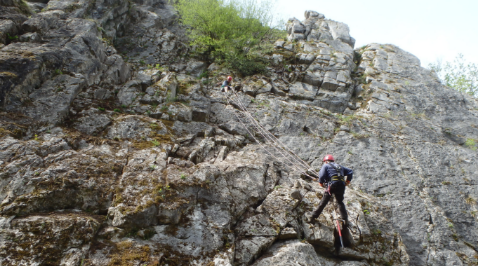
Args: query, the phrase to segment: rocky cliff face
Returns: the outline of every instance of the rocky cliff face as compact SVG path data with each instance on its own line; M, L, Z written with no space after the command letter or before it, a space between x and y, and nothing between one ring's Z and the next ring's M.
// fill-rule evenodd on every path
M290 20L287 25L288 39L276 41L275 51L267 57L271 62L270 75L234 79L240 92L223 94L217 86L229 72L216 64L209 65L191 58L180 26L176 24L174 8L164 0L106 1L38 1L0 0L0 203L0 265L399 265L478 265L478 198L477 179L478 104L476 100L443 86L434 74L421 67L417 58L393 45L372 44L356 49L345 24L329 20L317 12L306 11L304 21ZM297 170L271 150L264 137L252 134L254 126L245 123L237 103L242 103L262 126L302 159L314 167L320 167L323 154L333 153L338 162L354 169L355 177L344 198L353 225L344 232L345 248L341 248L333 222L334 206L329 204L317 224L305 223L304 214L317 206L322 194L318 184L303 178Z

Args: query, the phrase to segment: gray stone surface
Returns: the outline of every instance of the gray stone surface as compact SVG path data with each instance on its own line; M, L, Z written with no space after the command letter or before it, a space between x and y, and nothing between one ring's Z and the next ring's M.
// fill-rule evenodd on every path
M63 121L73 100L81 90L87 86L98 85L115 85L126 81L130 74L129 68L119 55L110 52L109 45L101 39L100 25L93 21L75 18L61 10L51 6L49 10L33 16L22 24L22 31L26 33L36 33L41 35L42 43L30 42L12 42L0 50L1 70L10 73L12 82L2 82L1 93L0 97L4 108L9 111L20 112L35 118L38 123L56 124Z
M309 84L311 88L304 91L298 92L296 85L292 87L289 93L290 98L299 99L301 95L312 102L311 104L325 108L334 112L343 112L345 109L354 91L354 87L351 73L355 68L353 48L355 41L349 34L349 27L345 24L326 19L323 15L313 11L305 11L306 19L302 22L296 19L290 19L287 25L289 42L298 41L295 49L303 49L304 53L297 54L299 65L302 73L298 78L299 81Z
M29 5L40 12L30 15L17 0L0 0L0 101L0 264L11 265L144 265L340 265L472 265L478 262L476 165L478 134L478 104L476 100L446 87L412 55L392 45L371 44L356 50L347 25L327 19L320 13L306 10L304 22L293 18L287 25L288 39L275 41L270 72L267 76L233 77L237 92L221 93L218 87L230 71L217 64L208 65L185 55L190 51L173 7L163 0L129 1L50 1ZM344 195L351 225L343 231L345 248L340 248L334 221L336 211L333 203L328 205L316 223L306 223L305 214L318 207L323 189L299 173L309 168L320 169L322 156L331 152L340 163L354 170L354 179ZM298 156L291 160L289 151L274 148L278 143ZM209 72L208 78L196 79L206 68ZM5 33L19 35L18 39L9 39Z
M264 258L261 258L252 265L258 266L275 265L337 265L334 263L326 259L319 257L316 253L313 246L307 243L303 243L298 240L291 240L284 242L278 242L273 245L269 250Z
M10 221L0 231L1 246L0 253L1 254L0 263L7 265L24 264L37 265L53 263L59 265L77 265L81 263L90 248L93 239L100 226L100 222L96 218L76 213L64 213L60 212L47 215L37 215L24 218L17 218ZM58 253L64 253L63 257L58 256ZM8 240L15 239L14 244Z

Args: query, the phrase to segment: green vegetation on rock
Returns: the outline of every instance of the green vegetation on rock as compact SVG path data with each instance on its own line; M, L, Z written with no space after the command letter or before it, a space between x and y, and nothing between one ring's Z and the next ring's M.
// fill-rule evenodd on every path
M464 145L469 148L473 150L476 150L477 149L475 140L473 139L468 138L465 143Z
M429 68L435 71L442 82L447 86L461 92L466 93L475 97L478 97L478 65L471 63L467 63L463 55L459 53L453 62L447 62L443 65L441 61L438 61L434 64L429 64Z
M188 27L188 36L190 39L190 43L195 49L196 54L201 57L210 62L215 61L223 63L243 75L251 75L257 73L265 72L266 68L266 63L260 54L268 50L267 43L269 43L269 49L273 46L266 40L276 40L280 31L272 27L273 16L270 11L272 6L270 1L261 1L244 0L236 1L206 0L188 1L190 0L179 0L176 5L181 18L181 22Z

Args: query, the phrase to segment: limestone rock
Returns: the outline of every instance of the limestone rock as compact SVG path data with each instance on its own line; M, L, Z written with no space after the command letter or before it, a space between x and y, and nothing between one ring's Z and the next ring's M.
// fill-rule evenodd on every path
M40 12L32 15L19 0L0 0L0 236L0 264L106 265L110 264L245 265L472 265L477 263L476 180L477 100L443 86L429 70L422 68L417 58L393 45L371 44L356 50L347 25L327 19L316 11L305 11L305 20L290 19L287 26L288 39L274 42L274 51L263 59L272 61L267 74L233 78L235 90L223 94L218 86L231 71L216 63L209 65L192 58L183 27L177 24L177 14L172 5L163 0L125 1L62 1L56 0L31 2L28 6ZM304 216L318 207L324 189L301 173L310 168L319 170L324 154L332 153L339 163L354 169L354 179L344 195L351 225L342 229L344 244L341 248L337 230L335 205L331 201L315 224L306 222ZM206 69L210 72L207 78L197 79Z
M328 260L319 257L314 250L313 246L307 243L303 243L298 240L290 240L288 241L275 243L264 257L260 258L252 265L256 266L269 265L291 265L295 264L312 265L334 265L331 261L327 264L323 264L328 262Z
M104 130L108 126L113 122L109 114L101 111L97 109L90 109L79 113L82 115L75 124L74 127L79 131L89 135L94 135L98 134Z
M2 245L0 262L3 264L34 264L55 263L59 265L64 265L79 264L84 259L100 226L100 221L93 217L80 213L60 213L62 212L48 215L38 215L21 218L17 218L10 221L7 226L0 230L0 236L2 240L15 239L14 243L5 245L3 241Z
M289 41L299 41L299 46L303 48L305 53L300 53L297 55L299 64L303 64L305 70L300 81L312 86L306 89L307 85L297 86L297 82L290 88L289 97L296 99L307 99L314 105L336 112L340 113L344 111L352 95L354 87L351 74L356 65L353 61L354 55L353 49L355 41L349 34L348 26L342 23L328 20L321 14L311 11L305 11L306 19L302 22L296 19L290 19L287 25Z
M258 256L255 254L260 254L262 251L267 249L273 242L275 238L273 237L267 237L257 236L259 237L254 237L250 239L244 239L238 241L236 249L235 262L241 265L249 265L252 260Z

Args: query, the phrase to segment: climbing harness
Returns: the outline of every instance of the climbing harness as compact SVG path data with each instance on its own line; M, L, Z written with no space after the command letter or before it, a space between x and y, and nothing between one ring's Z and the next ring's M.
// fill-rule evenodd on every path
M335 163L330 163L329 165L335 169L337 173L337 175L331 177L331 179L327 184L327 192L331 195L330 189L334 184L334 182L345 182L345 177L343 174L343 168L339 165Z
M336 176L332 176L331 179L331 181L340 181L345 182L345 176L343 174L343 170L341 166L335 163L330 163L329 165L333 167L336 170L337 174Z
M345 180L344 176L333 176L332 178L331 176L331 181L340 181L345 182Z

